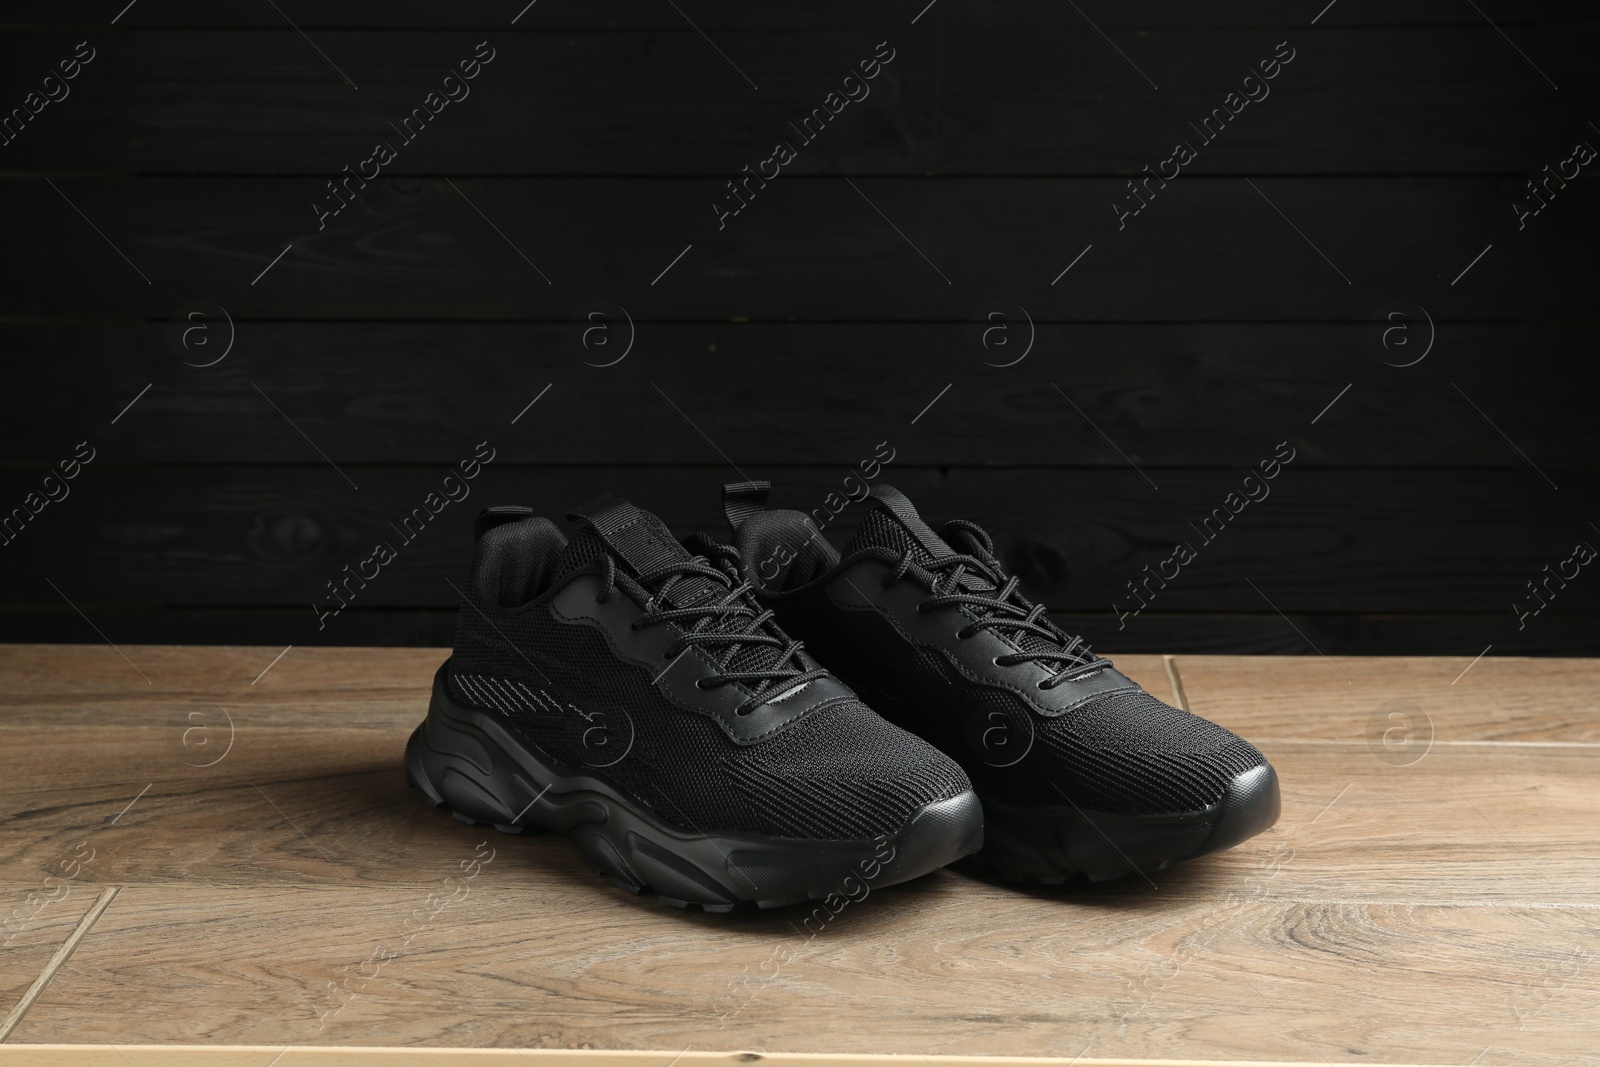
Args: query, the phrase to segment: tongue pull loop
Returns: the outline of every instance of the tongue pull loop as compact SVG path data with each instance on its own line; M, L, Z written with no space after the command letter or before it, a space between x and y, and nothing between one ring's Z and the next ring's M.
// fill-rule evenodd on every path
M922 520L908 498L896 488L886 484L881 484L870 490L869 499L895 520L904 532L926 553L929 562L935 562L947 556L956 555L955 550Z
M612 493L604 493L570 510L568 518L580 525L575 539L591 536L601 542L607 552L620 562L639 580L652 580L653 576L690 562L694 558L675 538L660 519ZM702 602L726 592L725 585L701 574L667 579L672 588L663 590L672 602L681 607Z
M602 541L611 552L637 573L648 573L671 563L687 561L691 556L670 534L659 520L612 493L604 493L570 510L567 518L586 526Z
M596 540L651 593L643 614L632 623L636 628L668 622L678 628L682 650L697 646L714 661L717 673L700 681L707 687L737 683L748 695L737 713L745 715L764 702L775 685L791 690L828 674L822 667L807 667L799 655L803 644L786 636L772 621L772 611L761 607L751 596L749 583L738 580L738 569L727 556L731 550L698 536L690 539L693 547L711 550L697 556L675 539L662 520L607 492L571 510L568 517L580 525L573 543L586 538ZM614 573L608 568L606 594Z

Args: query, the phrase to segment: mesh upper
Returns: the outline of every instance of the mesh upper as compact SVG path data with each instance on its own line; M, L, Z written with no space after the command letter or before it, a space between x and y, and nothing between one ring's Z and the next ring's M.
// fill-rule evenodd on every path
M1139 689L1108 694L1058 716L1045 717L1012 692L967 680L944 652L911 644L877 611L846 611L828 599L825 580L771 598L784 628L806 641L808 648L889 720L918 734L960 762L982 795L1015 802L1061 804L1064 796L1086 810L1125 814L1189 812L1217 804L1236 775L1267 762L1255 747L1217 724L1168 705ZM993 714L1032 742L1025 758L1003 769L986 763L969 739L969 722ZM934 558L887 510L872 508L843 555L876 545L925 563ZM951 532L957 550L990 560L989 553L970 535ZM1053 647L1034 634L1022 647Z
M888 548L897 553L905 552L918 562L927 562L933 558L933 554L925 549L909 532L888 513L875 507L869 507L855 533L846 546L842 554L846 556L861 548L879 546Z
M577 573L598 570L600 558L610 554L602 539L588 528L580 528L554 564L555 584L559 585ZM748 643L737 647L719 646L713 651L720 665L730 673L770 668L778 664L781 649L763 643ZM701 575L690 574L679 579L664 600L667 605L677 607L724 597L729 591L726 586ZM668 528L654 516L647 513L643 516L663 545L673 550L673 559L687 561L694 555L672 538ZM758 605L753 605L750 615L726 617L708 622L701 627L702 632L728 631L733 632L743 629ZM737 552L729 546L717 546L701 534L688 539L706 548L720 549L737 559ZM624 574L637 577L637 571L618 559L615 566ZM755 691L746 683L734 683L747 695Z
M927 565L937 557L916 538L888 511L873 507L845 551L846 556L865 548L885 548L897 555L904 554L917 563ZM987 537L962 528L962 523L941 530L941 542L934 546L942 555L949 551L972 556L989 563L998 574L1002 569L990 550ZM1055 641L1030 631L1000 630L1024 652L1042 652L1059 651L1071 638L1046 618L1042 618L1035 624L1057 633ZM960 585L966 591L981 593L995 591L995 585L983 576L968 571L961 576ZM974 606L964 605L959 610L975 621L984 613ZM1086 663L1094 658L1086 649L1076 653L1080 662ZM1031 603L1023 600L1024 607L1032 607Z
M810 839L858 840L899 831L919 808L972 788L958 765L921 739L885 721L857 700L844 701L805 716L771 737L750 745L735 744L711 718L668 702L645 667L617 659L603 634L586 625L559 620L541 601L505 611L469 592L460 612L449 676L451 695L463 703L500 714L541 758L607 781L670 824L698 832L741 832ZM557 585L592 564L605 549L596 538L588 545L581 531L565 549L555 569ZM606 722L612 745L601 761L585 742L585 731L598 721ZM598 767L625 745L627 755Z
M1216 724L1158 700L1141 689L1108 696L1050 721L1040 735L1055 759L1076 780L1101 799L1120 799L1126 811L1197 810L1218 802L1231 781L1240 774L1267 761L1254 746Z
M1252 745L1214 723L1164 703L1140 689L1106 695L1059 716L1044 717L1013 693L965 679L941 651L911 645L876 611L846 611L834 605L819 585L784 600L779 610L785 626L808 642L814 653L887 719L919 735L958 761L982 795L1015 802L1061 804L1064 796L1086 810L1130 814L1196 811L1219 801L1233 777L1267 761ZM969 742L968 721L992 712L1033 742L1025 758L1001 769L987 764Z

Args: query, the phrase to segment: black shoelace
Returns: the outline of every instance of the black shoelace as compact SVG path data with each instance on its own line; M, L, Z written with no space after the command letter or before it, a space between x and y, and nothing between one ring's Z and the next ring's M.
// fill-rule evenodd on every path
M983 630L994 630L1015 635L1032 634L1051 644L1051 648L1017 652L996 657L995 662L1003 667L1032 661L1056 672L1038 683L1040 689L1050 689L1087 670L1110 662L1092 652L1084 638L1068 635L1044 619L1047 608L1042 604L1032 604L1016 593L1020 580L1015 576L1007 578L994 563L960 553L925 563L915 563L907 552L901 552L895 569L882 581L885 588L902 579L914 565L929 575L931 596L918 604L920 614L952 606L969 606L977 611L979 617L957 631L957 637L964 640ZM960 579L970 573L982 578L995 590L989 593L963 589Z
M652 593L644 606L645 614L631 623L633 630L672 621L682 629L681 637L666 650L669 660L696 646L722 650L721 658L716 658L718 673L696 681L698 688L709 689L736 682L746 683L753 694L737 708L737 714L747 715L768 699L767 693L792 689L829 673L823 668L804 669L794 661L803 644L767 626L775 613L754 602L750 581L736 581L737 571L714 565L703 555L685 561L673 562L637 575L639 583ZM690 576L700 576L726 588L725 594L685 607L662 607L673 589ZM726 669L741 650L751 646L767 646L777 651L768 656L768 666L736 671ZM607 554L601 601L609 598L616 584L616 562Z

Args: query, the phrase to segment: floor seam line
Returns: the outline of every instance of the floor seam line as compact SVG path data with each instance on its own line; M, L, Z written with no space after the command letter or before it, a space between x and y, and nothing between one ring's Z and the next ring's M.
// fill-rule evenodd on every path
M7 1041L10 1035L20 1023L27 1012L43 993L57 972L68 960L77 946L88 933L119 893L120 887L110 886L104 890L80 920L76 928L51 957L33 983L0 1024L0 1043Z
M1174 656L1170 654L1162 654L1163 662L1176 705L1180 709L1186 711L1190 710L1179 671Z

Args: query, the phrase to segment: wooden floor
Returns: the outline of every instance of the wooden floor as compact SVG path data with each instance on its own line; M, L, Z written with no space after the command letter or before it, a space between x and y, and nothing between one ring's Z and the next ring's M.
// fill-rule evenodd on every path
M1019 892L947 870L851 904L814 940L799 934L794 913L704 916L624 895L583 867L565 837L488 835L429 807L405 787L399 759L443 650L270 648L0 647L1 888L9 916L0 935L0 1063L245 1064L448 1063L733 1064L751 1050L785 1063L1050 1057L1066 1063L1215 1061L1491 1065L1600 1064L1600 660L1118 657L1117 664L1153 691L1252 738L1278 767L1286 792L1279 826L1233 851L1144 879L1064 892ZM393 1047L612 1051L397 1056L360 1050ZM138 1047L207 1046L206 1053Z

